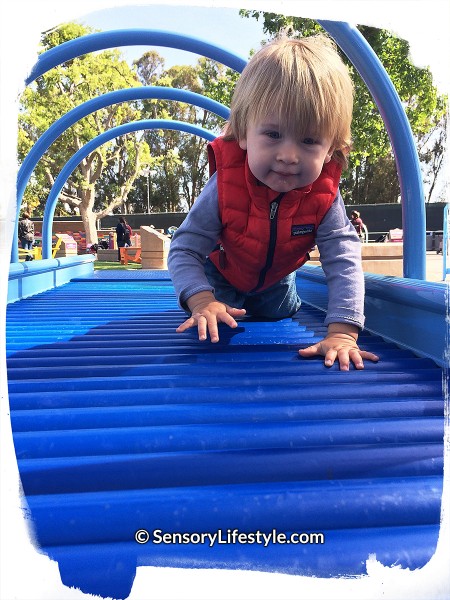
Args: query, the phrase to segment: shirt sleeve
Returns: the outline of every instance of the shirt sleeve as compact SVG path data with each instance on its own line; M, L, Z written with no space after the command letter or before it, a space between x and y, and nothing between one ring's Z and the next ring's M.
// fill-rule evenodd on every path
M217 178L215 173L208 181L202 192L195 201L186 218L181 225L175 232L171 240L168 258L168 268L180 306L186 310L186 301L190 296L203 291L215 292L204 272L204 264L207 257L217 244L221 233L222 225L219 217L217 183Z
M318 227L316 241L319 251L323 270L326 278L328 290L328 306L325 324L340 322L353 324L362 329L364 325L364 276L361 261L361 243L357 233L347 216L341 195L338 193L336 199Z

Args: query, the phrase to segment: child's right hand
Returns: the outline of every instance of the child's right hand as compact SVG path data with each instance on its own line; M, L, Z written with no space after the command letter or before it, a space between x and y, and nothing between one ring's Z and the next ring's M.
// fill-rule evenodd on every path
M217 301L211 292L201 292L192 296L188 299L187 304L191 312L191 316L176 329L177 334L197 325L199 341L207 340L207 333L209 333L211 342L215 343L219 341L218 327L218 323L222 322L233 328L238 327L234 317L238 318L244 316L246 312L245 309L237 309Z

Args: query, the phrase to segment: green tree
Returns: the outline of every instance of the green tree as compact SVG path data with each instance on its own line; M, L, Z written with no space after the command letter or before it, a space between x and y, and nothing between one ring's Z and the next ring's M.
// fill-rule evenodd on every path
M96 221L108 214L122 212L128 213L147 212L149 203L151 212L188 210L208 179L206 141L202 138L181 132L148 130L122 136L103 145L84 159L71 175L61 192L56 209L56 215L69 215L79 213L83 221L88 245L97 242ZM35 142L52 123L77 105L112 90L145 85L154 85L186 89L208 96L228 106L238 74L209 59L201 58L195 66L175 66L166 70L163 58L155 51L148 51L130 67L116 50L81 56L51 70L27 88L21 99L18 157L22 161ZM215 114L185 103L154 99L117 104L97 111L74 124L55 141L39 162L25 191L24 202L36 214L43 214L46 199L61 168L77 150L99 134L123 123L143 119L173 119L196 124L218 134L224 121ZM41 41L43 51L92 32L92 29L69 22L60 28L44 34Z
M448 112L445 108L445 98L441 97L437 100L441 103L440 110L436 112L432 127L429 131L418 136L418 149L424 180L428 187L427 202L430 202L435 191L439 176L443 169L444 165L446 146L446 134L448 130ZM440 196L436 199L443 202L447 201L445 195L447 190L444 188L440 190Z
M411 63L409 56L409 45L407 41L396 37L389 31L366 26L358 26L359 30L379 57L397 90L420 148L424 147L420 159L426 163L428 176L431 182L429 200L441 167L442 150L445 145L445 118L448 108L448 97L439 94L433 83L429 69L418 68ZM344 173L341 186L341 192L347 204L396 202L400 193L394 158L389 138L381 116L365 84L345 55L340 53L348 66L355 86L355 98L353 120L353 149L350 157L348 170ZM259 11L241 10L240 15L263 20L264 33L274 36L282 29L288 29L296 36L306 36L325 31L316 21Z
M51 124L74 107L90 99L110 91L141 85L136 74L122 58L117 50L87 54L52 69L27 88L21 98L21 111L19 117L18 154L19 161L24 158L34 143ZM56 214L73 214L78 209L85 228L87 245L97 242L96 220L106 215L118 207L126 207L127 198L135 180L139 176L143 165L150 165L154 159L150 157L148 146L139 134L128 134L102 145L83 160L71 175L61 193ZM62 167L70 157L89 141L103 132L126 122L138 120L141 114L137 103L121 103L104 108L84 118L64 132L51 146L37 165L25 197L38 193L41 204L39 209L41 213L49 191ZM86 34L91 33L92 29L69 22L57 30L43 34L41 42L43 51Z
M152 155L161 157L154 164L151 177L151 207L153 211L163 211L172 212L189 209L205 184L208 176L207 165L206 140L186 133L168 130L161 132L155 130L144 133ZM212 60L201 57L195 66L174 66L166 70L164 66L164 59L153 51L146 53L135 62L139 78L144 85L155 85L189 90L214 99L228 106L237 76L235 72ZM143 101L141 110L145 118L177 120L191 123L218 134L223 124L223 119L208 111L186 103L155 99ZM144 197L144 186L149 184L141 177L133 194L137 202Z

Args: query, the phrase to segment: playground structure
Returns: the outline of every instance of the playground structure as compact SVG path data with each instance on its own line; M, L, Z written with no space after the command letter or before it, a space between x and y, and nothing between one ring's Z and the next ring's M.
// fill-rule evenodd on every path
M424 204L418 160L406 117L391 82L358 31L345 23L319 21L358 69L381 111L396 155L404 209L403 277L366 276L366 328L360 345L381 355L381 361L359 373L328 370L319 362L294 360L297 348L321 338L328 293L321 267L305 266L298 273L299 291L305 306L297 317L276 323L243 320L238 329L224 333L222 342L214 348L200 344L192 332L177 336L173 331L182 318L166 271L94 274L92 255L52 258L51 229L55 206L63 185L79 161L104 142L130 131L172 128L213 140L212 133L182 122L146 120L117 127L89 142L70 159L58 176L48 198L43 223L42 262L20 263L13 240L9 283L8 330L8 379L15 447L26 502L38 548L57 562L63 583L103 597L125 598L130 592L137 566L150 565L261 570L326 577L364 575L366 559L374 552L383 563L417 570L431 560L438 543L443 477L444 393L441 374L447 372L446 285L426 282ZM58 64L87 52L128 44L169 45L203 54L241 72L246 61L224 50L188 37L150 30L127 30L89 35L41 54L27 83ZM228 108L183 90L139 88L106 94L67 113L38 140L19 170L17 216L30 173L55 138L76 120L102 106L132 98L162 97L191 102L227 118ZM243 532L325 532L325 545L246 545L235 542L209 548L207 544L155 546L135 537L137 531L160 529L167 532L227 531L237 529ZM98 296L107 296L107 307L99 305Z

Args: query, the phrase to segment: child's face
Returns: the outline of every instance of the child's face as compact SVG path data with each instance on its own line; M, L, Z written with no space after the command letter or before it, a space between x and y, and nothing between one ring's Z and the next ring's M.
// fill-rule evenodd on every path
M284 193L310 185L319 177L324 164L330 161L333 150L331 146L331 139L314 135L309 132L298 140L286 125L280 123L279 118L274 115L270 115L261 121L251 123L247 128L247 137L239 142L240 147L246 151L250 170L259 181L275 191Z

